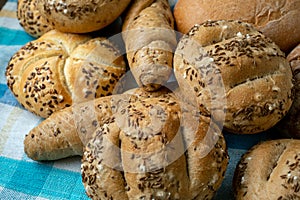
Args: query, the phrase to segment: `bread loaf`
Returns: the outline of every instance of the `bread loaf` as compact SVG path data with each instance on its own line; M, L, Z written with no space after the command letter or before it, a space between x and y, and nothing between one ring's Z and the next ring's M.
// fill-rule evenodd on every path
M123 25L123 30L122 35L125 43L128 63L131 71L138 85L149 91L153 91L159 88L160 86L165 84L171 75L172 69L173 52L177 42L174 30L174 19L169 5L167 0L147 0L141 1L137 0L133 0L126 12Z
M260 1L244 0L224 0L221 2L217 0L178 0L178 1L174 9L174 15L177 26L177 30L185 34L196 24L202 23L208 20L238 20L253 24L254 26L266 36L272 39L284 52L288 52L294 48L300 41L300 0L264 0Z
M115 85L121 76L125 73L126 67L123 57L115 45L107 39L103 38L94 38L84 35L62 33L54 30L48 32L38 39L30 42L23 46L19 51L14 54L9 62L6 70L7 84L20 103L28 110L42 117L46 118L56 111L76 103L89 100L98 97L112 94Z
M88 195L91 199L183 199L189 200L196 199L211 199L220 186L228 163L228 156L225 141L219 128L210 118L191 114L193 110L185 110L180 103L173 99L161 98L147 98L142 100L140 99L134 103L117 108L115 120L105 124L97 129L94 136L87 145L83 156L81 169L82 175L82 180Z
M224 127L227 131L242 134L252 134L264 131L275 125L279 120L283 118L291 106L293 97L292 92L292 73L288 62L284 54L276 44L259 32L250 24L238 21L219 20L221 21L210 21L194 26L188 34L182 37L175 52L174 61L175 76L183 93L190 102L198 105L200 111L207 116L215 117L219 121L224 121ZM222 116L222 110L226 115Z
M276 126L277 131L283 136L285 137L294 138L300 139L300 86L300 44L288 54L287 59L290 63L292 71L293 71L294 83L294 91L295 95L293 103L291 107L291 108L287 114Z
M17 7L17 17L20 24L24 29L27 33L36 38L53 29L51 24L50 24L48 20L41 15L37 7L37 0L18 0Z
M86 33L98 30L103 28L111 23L118 18L121 14L126 8L130 1L131 0L96 0L98 1L90 0L86 1L76 0L67 0L63 1L49 0L38 0L38 9L41 14L44 18L48 19L51 25L57 30L62 32L75 33Z
M281 199L299 199L300 195L300 182L299 178L300 174L300 168L299 164L300 158L300 140L284 139L280 139L278 140L274 140L262 142L256 145L243 155L236 168L234 175L233 183L235 199L240 200L262 199L266 200Z

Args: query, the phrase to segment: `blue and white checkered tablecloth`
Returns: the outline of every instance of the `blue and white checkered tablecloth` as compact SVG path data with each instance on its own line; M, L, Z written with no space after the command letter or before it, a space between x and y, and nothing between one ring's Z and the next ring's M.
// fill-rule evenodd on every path
M9 0L4 6L0 13L0 199L10 200L11 199L34 199L38 200L47 199L87 199L81 179L80 168L80 157L74 157L52 162L36 162L29 159L24 152L23 147L23 142L25 135L34 127L40 123L42 119L23 109L14 97L6 85L5 70L10 57L22 46L28 42L34 39L25 32L19 24L16 16L17 0ZM233 198L231 183L235 167L241 155L254 144L269 137L266 133L251 136L225 135L228 143L228 149L230 157L230 162L222 186L214 199L229 200ZM177 1L169 1L174 4Z

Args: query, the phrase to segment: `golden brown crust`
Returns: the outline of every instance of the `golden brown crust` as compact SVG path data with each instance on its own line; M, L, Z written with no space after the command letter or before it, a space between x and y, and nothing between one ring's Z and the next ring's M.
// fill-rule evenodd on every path
M42 122L36 127L31 130L26 136L24 140L24 150L28 157L34 160L55 160L71 156L82 155L84 144L92 138L91 134L95 131L99 123L104 123L108 121L112 114L111 109L111 100L112 96L108 96L99 98L95 101L84 102L84 103L74 105L56 112Z
M53 29L51 25L47 19L42 16L37 8L37 0L19 0L17 3L17 17L21 26L22 26L27 33L36 38Z
M114 109L118 109L117 106L123 105L117 102L125 102L129 101L133 102L137 100L137 98L150 98L154 97L173 98L170 90L163 88L153 93L146 92L140 88L135 88L129 93L109 96L98 98L91 101L75 104L54 113L49 117L43 121L36 127L31 130L26 136L24 142L24 148L28 157L35 160L54 160L70 156L78 155L82 155L83 148L92 137L92 135L98 127L106 123L110 123L114 118L113 114L115 113Z
M184 110L174 97L156 97L152 98L139 99L122 107L118 107L115 121L102 126L86 147L82 161L82 179L88 195L93 199L109 198L118 199L198 199L211 199L222 182L228 162L228 156L225 141L219 128L208 118L198 115L191 121L192 110ZM196 118L198 123L194 123Z
M23 46L19 51L14 54L9 62L6 70L7 84L20 103L28 110L42 117L46 118L56 111L69 106L76 102L76 103L89 100L98 97L112 94L114 87L121 76L125 73L126 65L120 52L110 41L103 38L92 38L85 35L80 35L63 33L53 30L48 32L38 39L30 42Z
M131 0L90 0L86 1L76 0L67 0L63 1L49 0L40 0L37 7L40 12L44 18L48 19L50 23L55 29L63 32L74 33L86 33L98 30L103 28L110 24L121 15L121 14L126 8L130 1Z
M89 102L84 102L64 109L55 113L46 119L29 133L25 137L24 146L27 156L35 160L53 160L76 155L83 155L82 177L88 195L93 198L101 198L112 197L116 199L137 199L141 197L160 197L166 199L196 199L211 198L220 186L228 164L228 155L225 141L220 128L209 118L201 116L193 106L180 102L170 90L164 88L160 91L148 93L141 88L124 94L102 97ZM83 154L84 146L87 150Z
M237 200L241 199L245 200L249 199L264 199L268 200L275 199L299 199L300 193L300 183L299 179L300 173L299 165L300 155L300 140L284 139L274 140L262 142L256 145L243 155L236 168L233 181L234 193Z
M122 35L126 46L127 57L130 68L139 86L149 91L153 91L159 88L160 86L165 84L169 78L172 70L173 51L176 45L176 36L174 30L174 19L169 5L166 0L149 0L143 1L133 0L125 14L125 16Z
M208 20L239 20L253 24L253 25L265 35L273 40L283 51L288 52L296 46L300 41L300 37L298 33L300 32L300 0L291 0L283 1L285 0L275 1L276 0L267 1L237 0L239 1L226 0L221 2L216 0L211 1L209 0L178 0L178 1L174 9L174 16L178 31L186 33L196 24L202 23Z
M182 93L187 95L189 99L193 103L196 98L200 111L210 117L215 109L226 110L226 115L224 119L224 128L230 132L251 134L263 131L275 125L284 116L291 106L292 100L292 73L284 54L272 41L257 31L249 24L238 21L222 21L209 21L199 25L195 25L187 35L182 38L175 52L174 61L175 75L179 83L180 89L186 91Z

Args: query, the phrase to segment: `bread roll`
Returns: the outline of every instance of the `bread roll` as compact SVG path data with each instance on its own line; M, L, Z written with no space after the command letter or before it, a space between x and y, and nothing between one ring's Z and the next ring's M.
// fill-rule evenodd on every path
M293 71L294 83L294 87L295 97L292 105L291 108L288 113L276 126L277 131L279 131L282 135L283 136L291 138L296 138L300 139L300 43L296 48L292 50L290 54L288 54L287 58L290 63L292 71Z
M196 23L200 24L208 20L239 20L253 24L255 27L265 35L273 40L283 51L288 52L296 46L300 41L300 0L265 0L261 1L243 0L224 0L221 2L218 0L178 0L178 1L174 9L174 15L178 31L186 34Z
M81 169L82 175L82 180L88 195L91 199L182 199L190 200L197 199L212 199L222 182L228 162L228 156L225 141L218 126L208 118L201 116L192 116L196 119L190 119L192 111L183 109L180 104L173 99L159 98L147 98L115 110L120 114L115 120L105 124L97 129L94 136L87 145L83 156ZM196 127L194 131L191 126ZM192 123L197 121L196 125Z
M112 94L114 87L121 76L125 73L126 67L123 57L115 45L105 38L94 38L84 35L62 33L54 30L48 32L38 39L30 42L23 46L19 51L14 54L9 62L6 70L7 84L19 102L28 110L42 117L46 118L56 111L76 103L89 100L98 97Z
M238 21L233 21L222 20L218 21L210 21L194 26L188 34L182 37L175 52L174 61L175 76L184 95L191 103L198 104L199 111L206 115L214 118L222 123L224 122L224 127L227 131L242 134L252 134L264 131L275 125L288 111L292 103L292 73L288 62L284 54L276 44L259 32L250 24ZM222 116L222 110L226 114Z
M18 0L17 5L17 17L20 24L24 29L27 33L36 38L40 37L40 36L49 31L53 29L52 26L47 19L42 16L39 11L37 7L37 0Z
M38 0L38 9L44 18L48 19L51 25L57 30L62 32L75 33L85 33L95 31L103 28L111 23L118 18L128 5L131 0L96 0L98 1L90 0L86 1L76 0L66 0L62 1L52 0Z
M300 164L299 166L300 158L300 140L284 139L277 140L265 141L255 146L243 155L236 168L233 181L235 200L243 200L262 199L266 200L283 199L300 199Z
M122 35L125 43L128 63L131 71L138 85L148 91L152 91L156 90L167 82L171 74L172 70L173 53L177 43L174 28L174 21L170 6L169 5L167 0L146 0L142 1L138 0L133 0L125 14L125 16Z
M93 100L76 104L58 111L54 113L29 132L24 139L24 150L28 157L34 160L55 160L71 156L82 155L83 151L83 148L92 137L92 135L98 127L110 121L114 118L112 109L117 106L115 102L120 99L122 99L126 102L130 100L133 102L137 101L137 97L142 98L162 97L166 98L170 98L169 96L170 90L163 88L155 92L146 92L142 89L138 88L129 91L125 94L120 94L97 98Z

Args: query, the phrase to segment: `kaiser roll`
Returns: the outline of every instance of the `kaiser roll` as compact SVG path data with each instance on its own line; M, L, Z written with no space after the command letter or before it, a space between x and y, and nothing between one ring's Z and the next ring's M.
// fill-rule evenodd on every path
M190 102L198 105L200 111L204 114L215 118L222 123L224 122L224 127L227 131L242 134L251 134L264 131L275 125L288 111L292 103L292 77L292 72L288 62L284 54L277 45L268 38L256 30L251 24L233 20L222 20L218 21L208 21L199 25L195 25L188 34L181 38L175 52L174 61L175 76L183 93Z
M221 1L215 0L178 0L178 1L174 9L174 15L178 30L183 33L187 33L194 24L198 23L202 23L208 20L238 20L251 23L260 31L265 35L273 40L283 51L288 52L300 42L300 0L264 0L260 1L244 0L225 0Z
M300 140L284 139L265 141L256 145L243 155L236 167L233 180L234 195L236 200L248 200L259 199L270 200L299 199L300 197L300 144Z
M20 24L24 29L27 33L36 38L53 29L51 25L48 20L41 15L37 7L37 4L38 0L18 0L17 7L17 17Z
M95 31L101 29L116 20L126 8L130 1L131 0L89 0L85 1L77 0L38 0L38 8L43 17L49 20L51 26L52 26L57 30L64 32L75 33L85 33Z
M296 138L300 139L300 43L297 47L292 50L290 54L288 54L287 58L290 63L293 72L295 83L294 81L295 97L292 106L288 113L276 126L276 128L283 136L288 137Z
M112 94L115 85L121 76L125 73L126 67L123 57L115 45L107 39L103 38L92 38L85 35L69 34L51 30L38 39L30 42L25 45L18 51L11 58L6 69L7 84L19 102L28 110L42 117L47 117L56 111L69 106L75 102L81 102L98 97Z
M209 118L197 115L191 110L182 109L180 103L173 98L147 98L116 107L114 119L97 128L93 137L87 145L83 156L81 169L83 182L88 196L94 199L183 199L189 200L196 199L211 199L221 185L228 162L228 156L225 141L220 128Z

